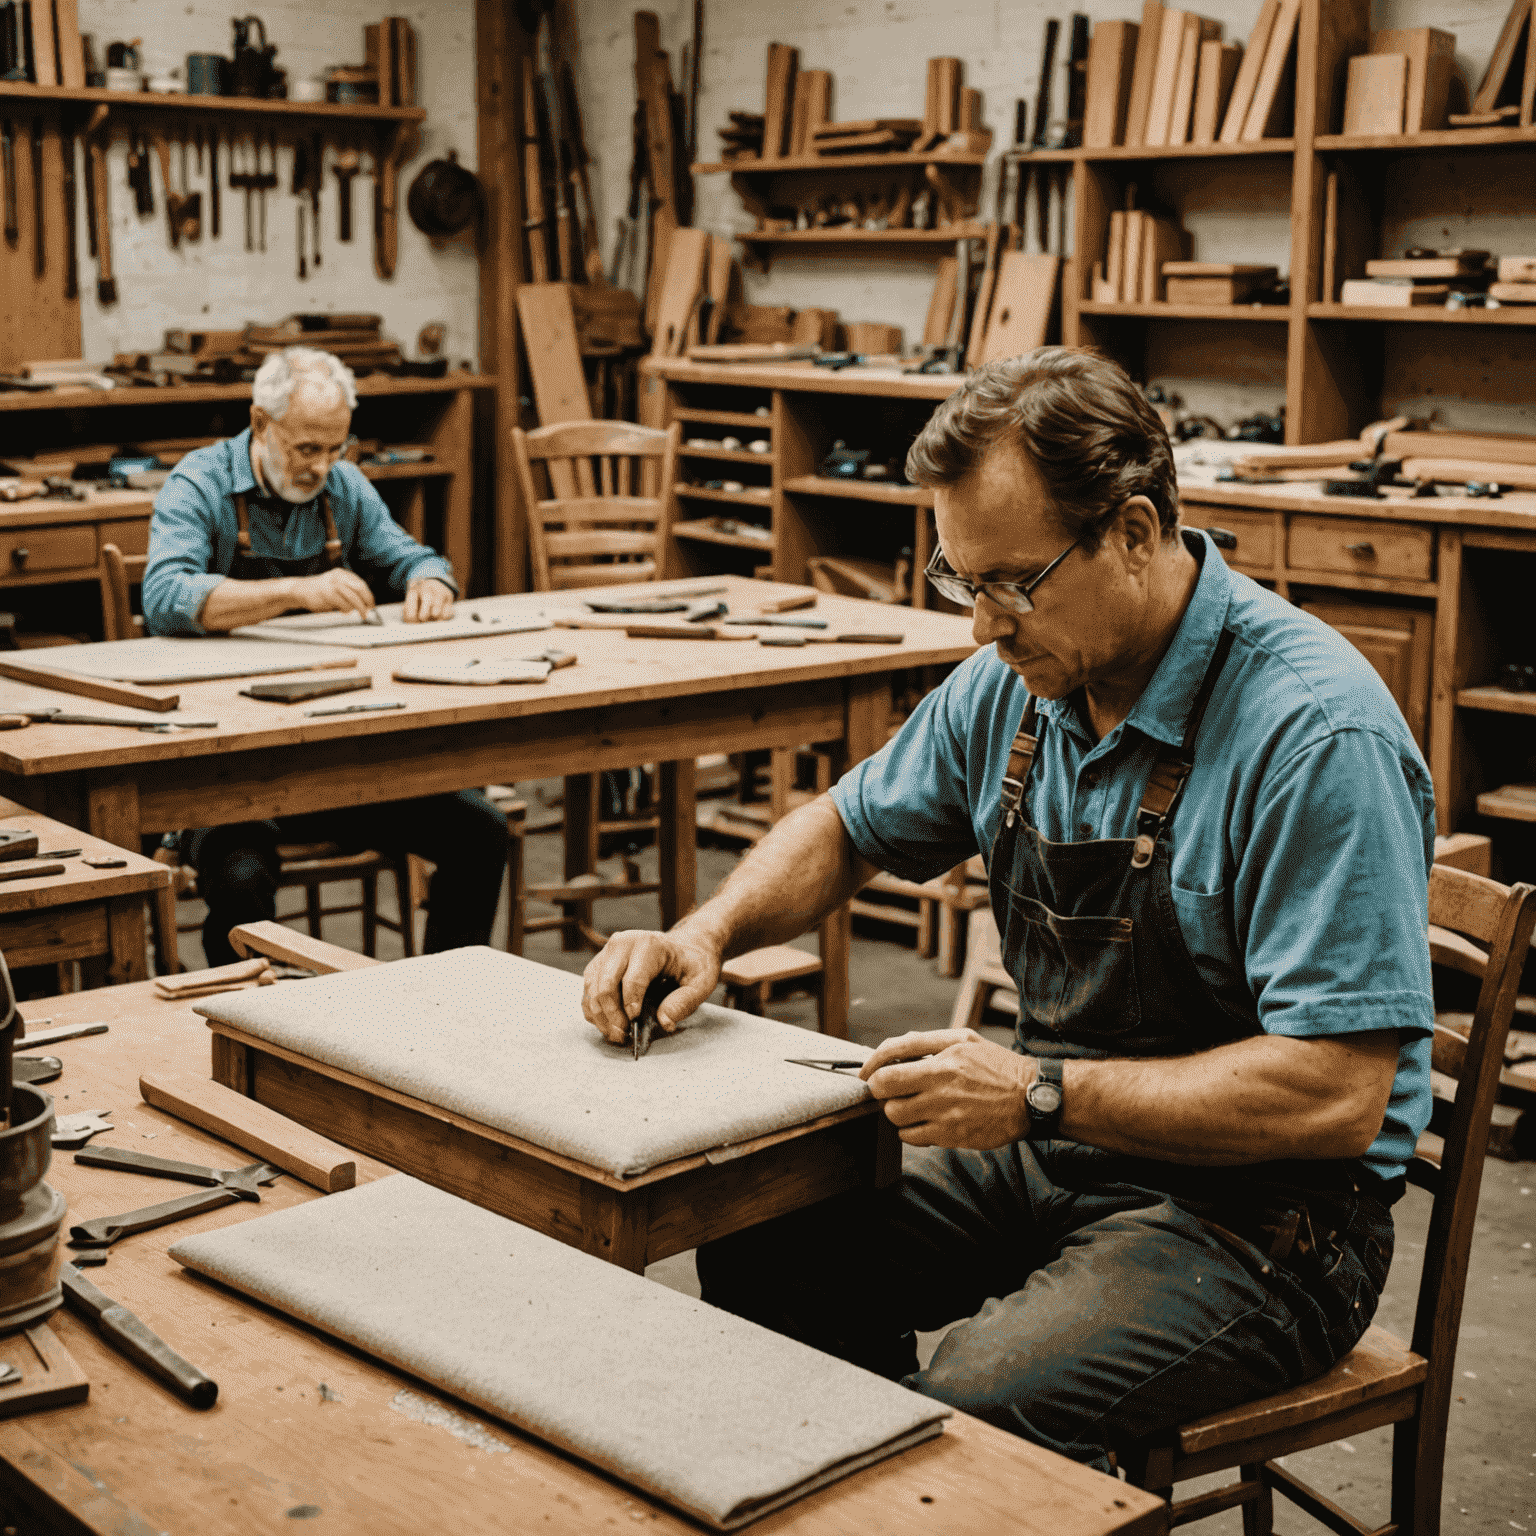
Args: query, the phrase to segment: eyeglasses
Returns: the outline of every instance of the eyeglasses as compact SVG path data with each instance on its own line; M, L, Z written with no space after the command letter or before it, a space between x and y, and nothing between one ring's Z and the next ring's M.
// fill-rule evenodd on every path
M312 442L288 443L279 430L271 429L288 452L301 459L310 462L324 459L332 463L340 461L358 440L356 435L350 435L339 445L332 447Z
M937 548L925 571L928 581L940 595L967 609L974 608L978 593L984 593L994 604L1010 612L1025 614L1033 611L1032 593L1067 557L1081 543L1079 539L1074 541L1029 582L975 582L956 573L949 564L941 547Z

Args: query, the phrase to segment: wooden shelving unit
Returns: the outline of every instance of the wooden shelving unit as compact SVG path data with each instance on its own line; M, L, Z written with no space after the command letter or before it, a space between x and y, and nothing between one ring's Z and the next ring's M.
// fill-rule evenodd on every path
M760 540L749 536L718 529L700 521L683 521L673 525L674 537L739 549L752 550L760 556L771 553L772 545L771 540Z
M1051 150L1008 150L1004 157L1026 163L1069 164L1082 162L1225 159L1236 157L1271 157L1292 155L1297 142L1291 137L1233 143L1187 144L1172 146L1121 146Z
M766 509L771 504L772 494L770 487L763 487L760 492L749 490L738 492L705 488L680 484L675 487L675 493L679 499L708 501Z
M1091 301L1080 302L1079 312L1083 314L1134 317L1152 319L1181 319L1249 322L1289 323L1290 318L1289 307L1277 305L1206 305L1172 304L1166 302L1138 303Z
M679 457L744 463L767 464L771 462L771 454L756 452L744 449L735 449L692 447L685 445L679 448Z
M981 239L985 228L980 224L973 223L936 229L867 230L849 226L821 229L747 232L737 236L745 245L872 245L876 246L935 245L950 248L961 238Z
M348 105L185 93L129 92L86 87L77 88L0 81L0 101L69 103L144 111L186 113L207 116L252 116L274 118L337 119L349 122L417 123L425 120L426 110L419 107L394 107L374 105Z
M933 492L922 487L813 475L801 475L784 481L783 489L789 493L874 502L892 506L915 507L933 507Z
M795 156L766 159L695 163L691 168L693 174L729 173L734 176L771 176L798 171L836 171L842 169L866 169L889 170L914 168L920 170L928 165L980 168L986 163L986 155L948 153L938 151L923 153L857 154Z
M1306 313L1309 319L1394 324L1398 323L1522 327L1536 326L1536 305L1511 305L1492 310L1479 308L1450 310L1440 306L1396 307L1353 306L1336 303L1321 302L1307 305Z

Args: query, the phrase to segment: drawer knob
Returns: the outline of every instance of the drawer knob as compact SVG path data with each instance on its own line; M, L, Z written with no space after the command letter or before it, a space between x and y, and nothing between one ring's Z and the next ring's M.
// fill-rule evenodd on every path
M1357 558L1365 560L1374 559L1376 555L1374 545L1367 541L1362 541L1348 544L1344 547L1346 551Z
M15 565L19 567L24 567L30 555L30 551L25 547L18 547L12 550L12 560Z

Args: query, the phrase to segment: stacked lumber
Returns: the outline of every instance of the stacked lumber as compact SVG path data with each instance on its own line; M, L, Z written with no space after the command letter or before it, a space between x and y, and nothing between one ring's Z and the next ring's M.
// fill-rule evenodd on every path
M1278 277L1277 269L1273 265L1201 262L1173 260L1162 263L1161 272L1166 284L1165 300L1170 304L1229 305L1259 301L1258 296L1274 287Z
M762 155L765 121L764 114L732 109L728 114L728 125L717 130L722 145L721 158L727 162L759 159Z
M906 151L919 137L923 128L922 121L915 119L873 118L852 121L820 124L811 135L814 153L824 156L851 153L894 153Z
M1481 250L1457 250L1432 253L1414 251L1401 257L1366 261L1366 278L1346 279L1342 285L1341 302L1347 305L1379 307L1411 307L1445 304L1450 293L1482 292L1487 288L1489 252Z
M1166 264L1181 262L1187 255L1188 235L1173 219L1136 208L1112 212L1102 275L1096 263L1093 292L1096 301L1114 303L1152 303L1164 300L1163 273Z
M244 351L258 360L291 346L304 346L330 352L357 372L401 363L400 345L382 335L382 315L357 313L352 314L294 314L274 325L248 324L243 333Z
M1349 60L1342 133L1353 136L1413 134L1446 127L1456 40L1453 34L1432 27L1372 31L1367 52Z

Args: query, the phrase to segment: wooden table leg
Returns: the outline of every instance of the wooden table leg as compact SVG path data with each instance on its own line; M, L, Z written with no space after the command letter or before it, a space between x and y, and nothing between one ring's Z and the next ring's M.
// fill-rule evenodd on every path
M443 553L452 566L462 594L467 596L472 589L473 437L473 392L465 388L456 392L446 407L432 436L436 461L453 465L454 471L445 486Z
M575 877L594 872L597 860L599 775L591 773L565 776L563 790L564 879L568 882ZM566 952L582 949L585 941L576 926L577 921L591 927L593 920L593 902L560 903L562 912L569 921L561 930L561 948Z
M648 1237L648 1201L646 1188L622 1194L594 1183L586 1183L582 1191L583 1251L637 1273L644 1272Z
M669 929L692 909L697 899L696 761L687 759L659 764L659 855L660 903L663 929Z
M138 853L140 841L139 788L133 779L93 779L88 790L88 831L120 848ZM111 900L107 905L108 929L107 984L115 985L148 979L144 901L143 896Z
M843 739L832 750L833 780L884 746L889 721L891 680L887 674L848 678L846 685L845 729ZM846 904L827 918L819 927L819 950L823 965L822 980L824 991L824 1030L830 1037L847 1038L850 1001L849 964L851 945L851 915Z

